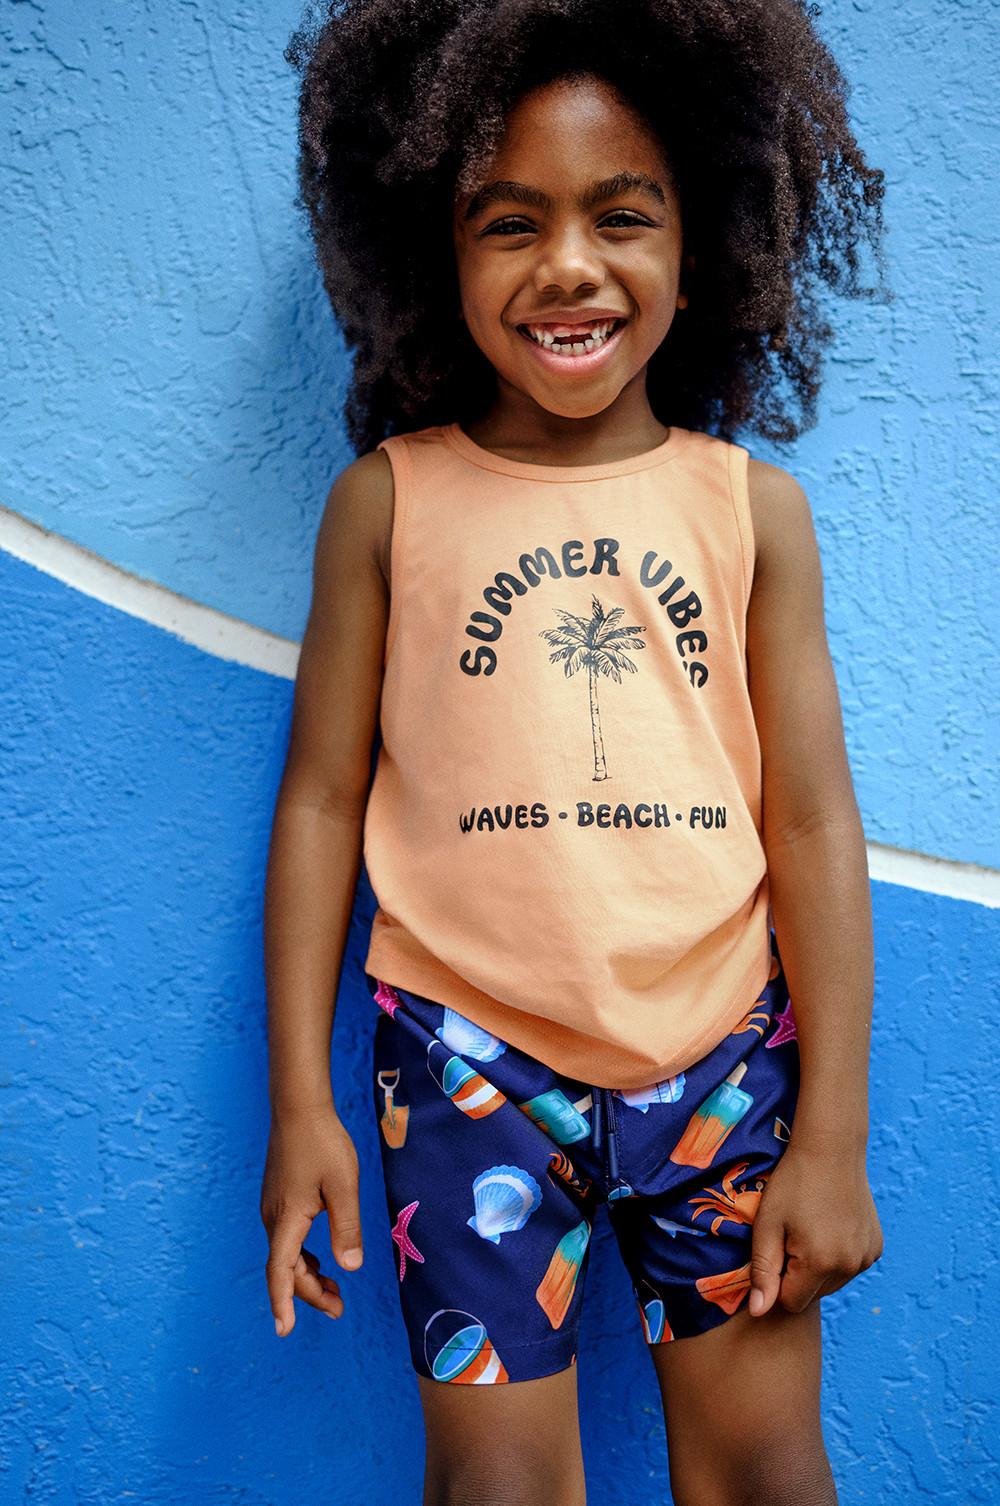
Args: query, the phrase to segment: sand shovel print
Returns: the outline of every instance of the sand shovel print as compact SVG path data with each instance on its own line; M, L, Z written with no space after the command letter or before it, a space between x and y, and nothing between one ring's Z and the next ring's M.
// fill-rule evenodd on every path
M384 1109L380 1121L381 1130L387 1145L391 1148L400 1148L405 1144L410 1110L408 1106L396 1105L394 1101L394 1090L398 1087L401 1069L397 1068L378 1071L377 1082L384 1094Z

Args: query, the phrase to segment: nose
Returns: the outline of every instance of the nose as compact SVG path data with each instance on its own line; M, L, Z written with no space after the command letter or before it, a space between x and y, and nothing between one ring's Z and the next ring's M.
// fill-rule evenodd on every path
M596 288L603 284L606 274L600 250L582 228L571 225L553 228L539 242L533 278L538 293L549 293L555 291L572 292L582 285Z

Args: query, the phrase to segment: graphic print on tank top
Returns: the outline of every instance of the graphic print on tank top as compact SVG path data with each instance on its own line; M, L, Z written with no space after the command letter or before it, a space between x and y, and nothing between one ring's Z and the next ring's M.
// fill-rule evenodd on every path
M607 615L598 596L592 597L592 613L590 619L584 619L562 608L554 608L562 623L562 627L543 629L540 634L553 648L550 658L552 665L562 664L567 677L586 668L588 679L590 722L594 753L594 781L609 778L600 718L599 681L602 675L622 684L622 670L635 675L637 667L629 655L647 646L637 635L645 632L645 625L619 623L626 609L618 605Z
M587 617L561 604L551 607L559 625L540 629L537 635L549 646L548 663L567 678L585 675L586 699L580 695L580 722L589 717L589 739L593 759L586 777L592 782L610 781L622 763L610 768L601 711L613 683L624 687L625 677L643 674L634 656L647 648L647 623L625 620L628 608L618 603L610 607L593 591ZM516 571L501 570L481 595L488 610L474 609L464 632L481 644L475 651L465 650L458 661L468 677L491 676L501 671L503 616L512 613L511 600L562 579L559 561L547 546L519 556ZM642 556L636 575L644 591L661 587L657 599L672 626L681 685L698 692L709 680L708 637L702 626L691 626L703 613L702 599L679 574L673 575L673 562L650 548ZM667 826L685 818L683 811L670 814L665 800L639 801L636 806L599 804L581 798L576 807L577 825L599 822L615 829L637 825ZM558 551L566 576L605 573L619 577L628 566L618 539L606 535L593 540L591 565L573 564L585 549L581 540L566 540ZM514 818L515 806L504 802L461 813L462 831L505 829ZM706 831L726 828L726 806L721 802L696 805L686 813L692 827ZM630 703L612 695L609 728L630 713ZM532 825L542 825L543 801L534 802ZM662 639L655 639L652 652L664 650ZM559 810L559 819L568 819L567 812Z

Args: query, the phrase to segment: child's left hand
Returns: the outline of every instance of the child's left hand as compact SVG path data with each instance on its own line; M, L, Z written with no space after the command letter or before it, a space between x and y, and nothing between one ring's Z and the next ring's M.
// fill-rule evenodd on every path
M867 1178L864 1153L797 1147L792 1140L775 1167L762 1194L753 1225L749 1312L759 1317L778 1301L789 1311L799 1313L814 1300L840 1288L880 1258L885 1243Z

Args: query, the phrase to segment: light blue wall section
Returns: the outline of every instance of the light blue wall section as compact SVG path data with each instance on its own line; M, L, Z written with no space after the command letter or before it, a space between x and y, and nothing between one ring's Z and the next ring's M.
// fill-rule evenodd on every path
M12 135L0 153L0 207L5 232L0 337L6 357L0 377L2 502L124 567L287 636L300 637L307 607L308 569L318 512L334 474L350 459L339 424L346 375L344 350L294 207L296 77L280 55L301 12L298 0L265 5L202 0L186 4L51 1L3 7L0 22Z
M176 7L95 0L83 9L64 3L8 7L1 18L15 131L0 161L8 297L0 305L0 337L8 358L0 379L0 501L129 569L285 636L300 637L307 611L312 540L331 480L350 459L339 417L347 373L341 339L321 290L304 227L294 213L295 77L280 56L300 9L290 0L260 8L212 0ZM988 737L990 691L1000 669L995 563L1000 545L995 479L998 280L990 271L1000 228L1000 198L993 189L998 137L993 99L1000 55L995 5L978 3L899 7L835 0L820 20L855 87L851 103L865 149L887 172L888 249L898 301L891 309L844 303L831 309L839 331L816 429L787 454L745 436L753 452L793 470L812 498L829 589L827 614L857 787L871 840L998 867L998 745Z
M214 659L0 554L0 593L9 610L0 663L4 828L14 839L2 871L3 989L9 1045L4 1076L2 1178L6 1371L0 1433L1 1499L103 1506L132 1492L143 1503L417 1502L422 1462L420 1409L397 1308L398 1281L383 1196L368 1065L374 1010L360 969L373 900L363 873L337 1009L334 1085L340 1111L359 1148L366 1261L360 1274L342 1276L347 1313L335 1324L300 1304L292 1337L276 1340L263 1282L266 1239L256 1211L268 1128L260 908L267 831L290 713L291 685ZM869 1169L887 1248L874 1268L822 1302L826 1351L822 1414L843 1504L990 1503L998 1496L995 1358L1000 1341L995 1282L997 1091L997 912L876 884L877 975ZM597 1225L578 1360L589 1490L602 1506L668 1499L663 1421L628 1282L602 1212ZM332 1271L325 1215L306 1242Z
M0 551L0 831L0 993L8 1028L2 1082L5 1378L0 1426L0 1496L4 1501L189 1503L416 1502L421 1465L419 1405L406 1358L366 1075L373 1016L360 973L373 901L363 875L338 1003L335 1088L361 1157L366 1267L345 1280L347 1315L335 1324L300 1306L294 1337L275 1340L262 1280L266 1243L257 1212L267 1113L260 906L267 835L287 737L291 685L210 657L52 580ZM339 419L347 366L293 202L295 78L280 58L300 5L39 3L0 13L13 132L0 156L4 299L0 300L0 502L129 569L282 635L301 636L318 514L331 479L350 458ZM835 0L820 20L855 86L851 104L866 150L886 171L893 309L842 305L817 430L787 453L746 442L797 475L812 498L827 580L827 613L855 781L870 840L999 867L996 730L997 384L996 7L987 1L902 7ZM876 883L877 980L869 1169L887 1241L881 1262L824 1302L824 1426L843 1503L980 1505L998 1500L996 1354L998 912ZM595 1241L579 1359L587 1472L593 1500L617 1506L667 1497L662 1419L624 1276L602 1219ZM326 1223L308 1242L326 1261Z

